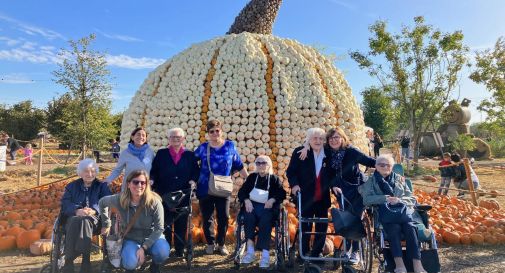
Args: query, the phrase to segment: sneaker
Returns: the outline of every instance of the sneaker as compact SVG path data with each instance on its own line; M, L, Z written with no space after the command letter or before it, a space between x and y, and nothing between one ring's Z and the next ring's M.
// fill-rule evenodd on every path
M207 245L206 249L205 251L207 255L211 255L213 254L215 250L215 246L213 245Z
M256 256L255 258L255 253L251 253L247 252L245 256L242 258L241 263L244 264L250 264L255 261Z
M358 264L360 261L360 257L359 252L355 251L357 252L352 252L350 256L349 262L352 264Z
M270 264L270 257L268 256L262 256L262 257L259 263L259 268L265 269L269 268Z
M181 258L184 257L184 251L179 250L175 250L174 255L173 253L173 257L177 258Z
M226 256L230 255L230 254L225 245L221 246L218 246L217 249L220 255Z

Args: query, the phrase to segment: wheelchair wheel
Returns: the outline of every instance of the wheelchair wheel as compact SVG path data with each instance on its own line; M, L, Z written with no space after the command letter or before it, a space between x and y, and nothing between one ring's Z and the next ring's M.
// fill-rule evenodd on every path
M276 234L275 238L276 252L276 266L277 270L284 271L289 261L289 251L290 245L288 224L287 217L287 213L285 210L281 210L277 224L275 228L276 230L275 234Z
M55 228L53 229L52 250L50 254L50 273L57 273L61 272L65 262L64 251L64 244L65 236L63 233L63 227L59 226L58 219L55 224Z
M188 216L188 224L186 246L186 263L188 270L191 269L192 265L193 255L193 246L192 229L191 216L191 212Z
M241 258L245 252L246 246L245 230L243 221L243 217L240 213L237 218L236 225L236 233L235 231L236 244L234 253L233 257L234 261L234 268L238 270L240 267Z
M370 218L365 215L363 219L363 225L365 229L365 237L362 238L359 243L360 245L360 272L367 273L371 273L372 269L374 248L374 239L371 225Z
M304 268L303 272L306 273L321 273L322 271L320 267L316 265L312 264L308 264L304 266Z
M47 264L45 265L40 269L39 273L51 273L51 264Z

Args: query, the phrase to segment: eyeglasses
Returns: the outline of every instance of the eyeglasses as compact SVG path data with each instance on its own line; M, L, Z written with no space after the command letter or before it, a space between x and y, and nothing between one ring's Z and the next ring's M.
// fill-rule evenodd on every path
M390 167L393 165L386 163L377 163L377 166L382 167Z
M144 180L133 180L130 182L136 186L140 185L139 184L143 186L144 186L148 183Z
M182 136L171 136L168 138L175 139L180 139L184 137Z
M267 162L263 161L259 161L254 163L259 166L262 165L267 165Z
M222 131L219 129L215 129L213 130L209 130L208 133L210 134L219 133Z
M333 136L328 139L330 140L335 140L333 141L338 140L342 138L339 136Z

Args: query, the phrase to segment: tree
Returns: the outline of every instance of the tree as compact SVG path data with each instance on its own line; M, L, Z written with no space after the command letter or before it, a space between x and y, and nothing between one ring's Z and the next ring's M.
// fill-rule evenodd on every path
M33 106L31 100L22 101L10 107L3 105L0 108L0 127L10 135L14 135L14 138L25 141L29 141L35 139L37 135L46 124L46 118L45 111L37 108Z
M472 80L477 83L485 84L486 87L491 94L491 98L483 100L479 105L478 109L487 113L486 125L490 130L497 129L501 137L505 134L504 130L505 126L505 37L500 37L495 44L494 50L488 49L481 52L477 52L475 57L476 63L476 68L469 77Z
M474 141L472 136L465 134L460 134L456 137L449 140L453 149L459 151L457 152L462 153L463 157L467 157L467 151L470 151L476 148L476 145Z
M365 124L373 128L375 132L377 132L384 138L390 136L396 127L395 118L395 112L391 98L385 95L383 91L376 87L370 87L361 92L363 98L362 107L364 118Z
M52 100L48 102L47 113L47 129L50 134L63 140L63 135L67 130L67 126L68 126L67 122L64 118L64 114L67 109L72 102L72 99L69 93L64 93L63 95L57 98L53 98Z
M58 70L53 71L54 81L63 86L68 90L67 94L70 98L68 104L63 107L63 113L61 121L66 129L62 134L64 140L69 141L74 140L78 142L83 157L85 157L88 147L92 146L98 148L104 145L108 140L114 136L115 130L110 117L111 103L111 95L110 72L106 67L107 64L103 53L90 49L91 44L95 39L95 34L87 36L76 41L69 41L71 50L62 49L58 55L64 60L59 66Z
M452 33L443 33L424 23L424 17L414 17L415 24L414 28L404 27L398 35L388 32L386 22L378 21L369 28L373 36L369 40L370 51L366 53L356 51L350 52L350 56L358 63L360 68L368 71L371 76L375 77L398 108L402 110L400 117L409 127L414 147L417 152L422 133L426 131L428 127L435 122L451 94L458 85L460 70L466 62L467 47L463 45L463 35L461 31L456 31ZM414 153L414 161L418 162L418 153Z

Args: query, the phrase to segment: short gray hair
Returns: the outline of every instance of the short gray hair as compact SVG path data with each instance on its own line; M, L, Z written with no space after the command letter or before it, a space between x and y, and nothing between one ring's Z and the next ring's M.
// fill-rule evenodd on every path
M306 131L306 134L305 143L309 143L311 138L315 135L317 134L323 136L323 137L325 136L325 132L324 129L315 127L317 128L311 128Z
M177 127L176 128L172 128L168 130L168 136L172 136L170 135L174 132L180 132L183 137L187 136L186 135L185 131L181 128Z
M259 159L263 159L267 162L267 166L269 166L269 170L268 172L269 174L273 174L273 165L272 161L270 157L266 155L259 155L255 160L255 164L258 160Z
M96 174L98 174L99 170L98 164L96 163L94 159L88 158L84 158L86 159L81 160L78 165L77 168L77 175L80 176L81 172L85 170L86 168L90 167L94 169L95 169Z
M392 165L396 164L395 163L395 161L393 157L389 154L382 154L384 155L379 155L376 159L376 164L379 163L386 162Z

